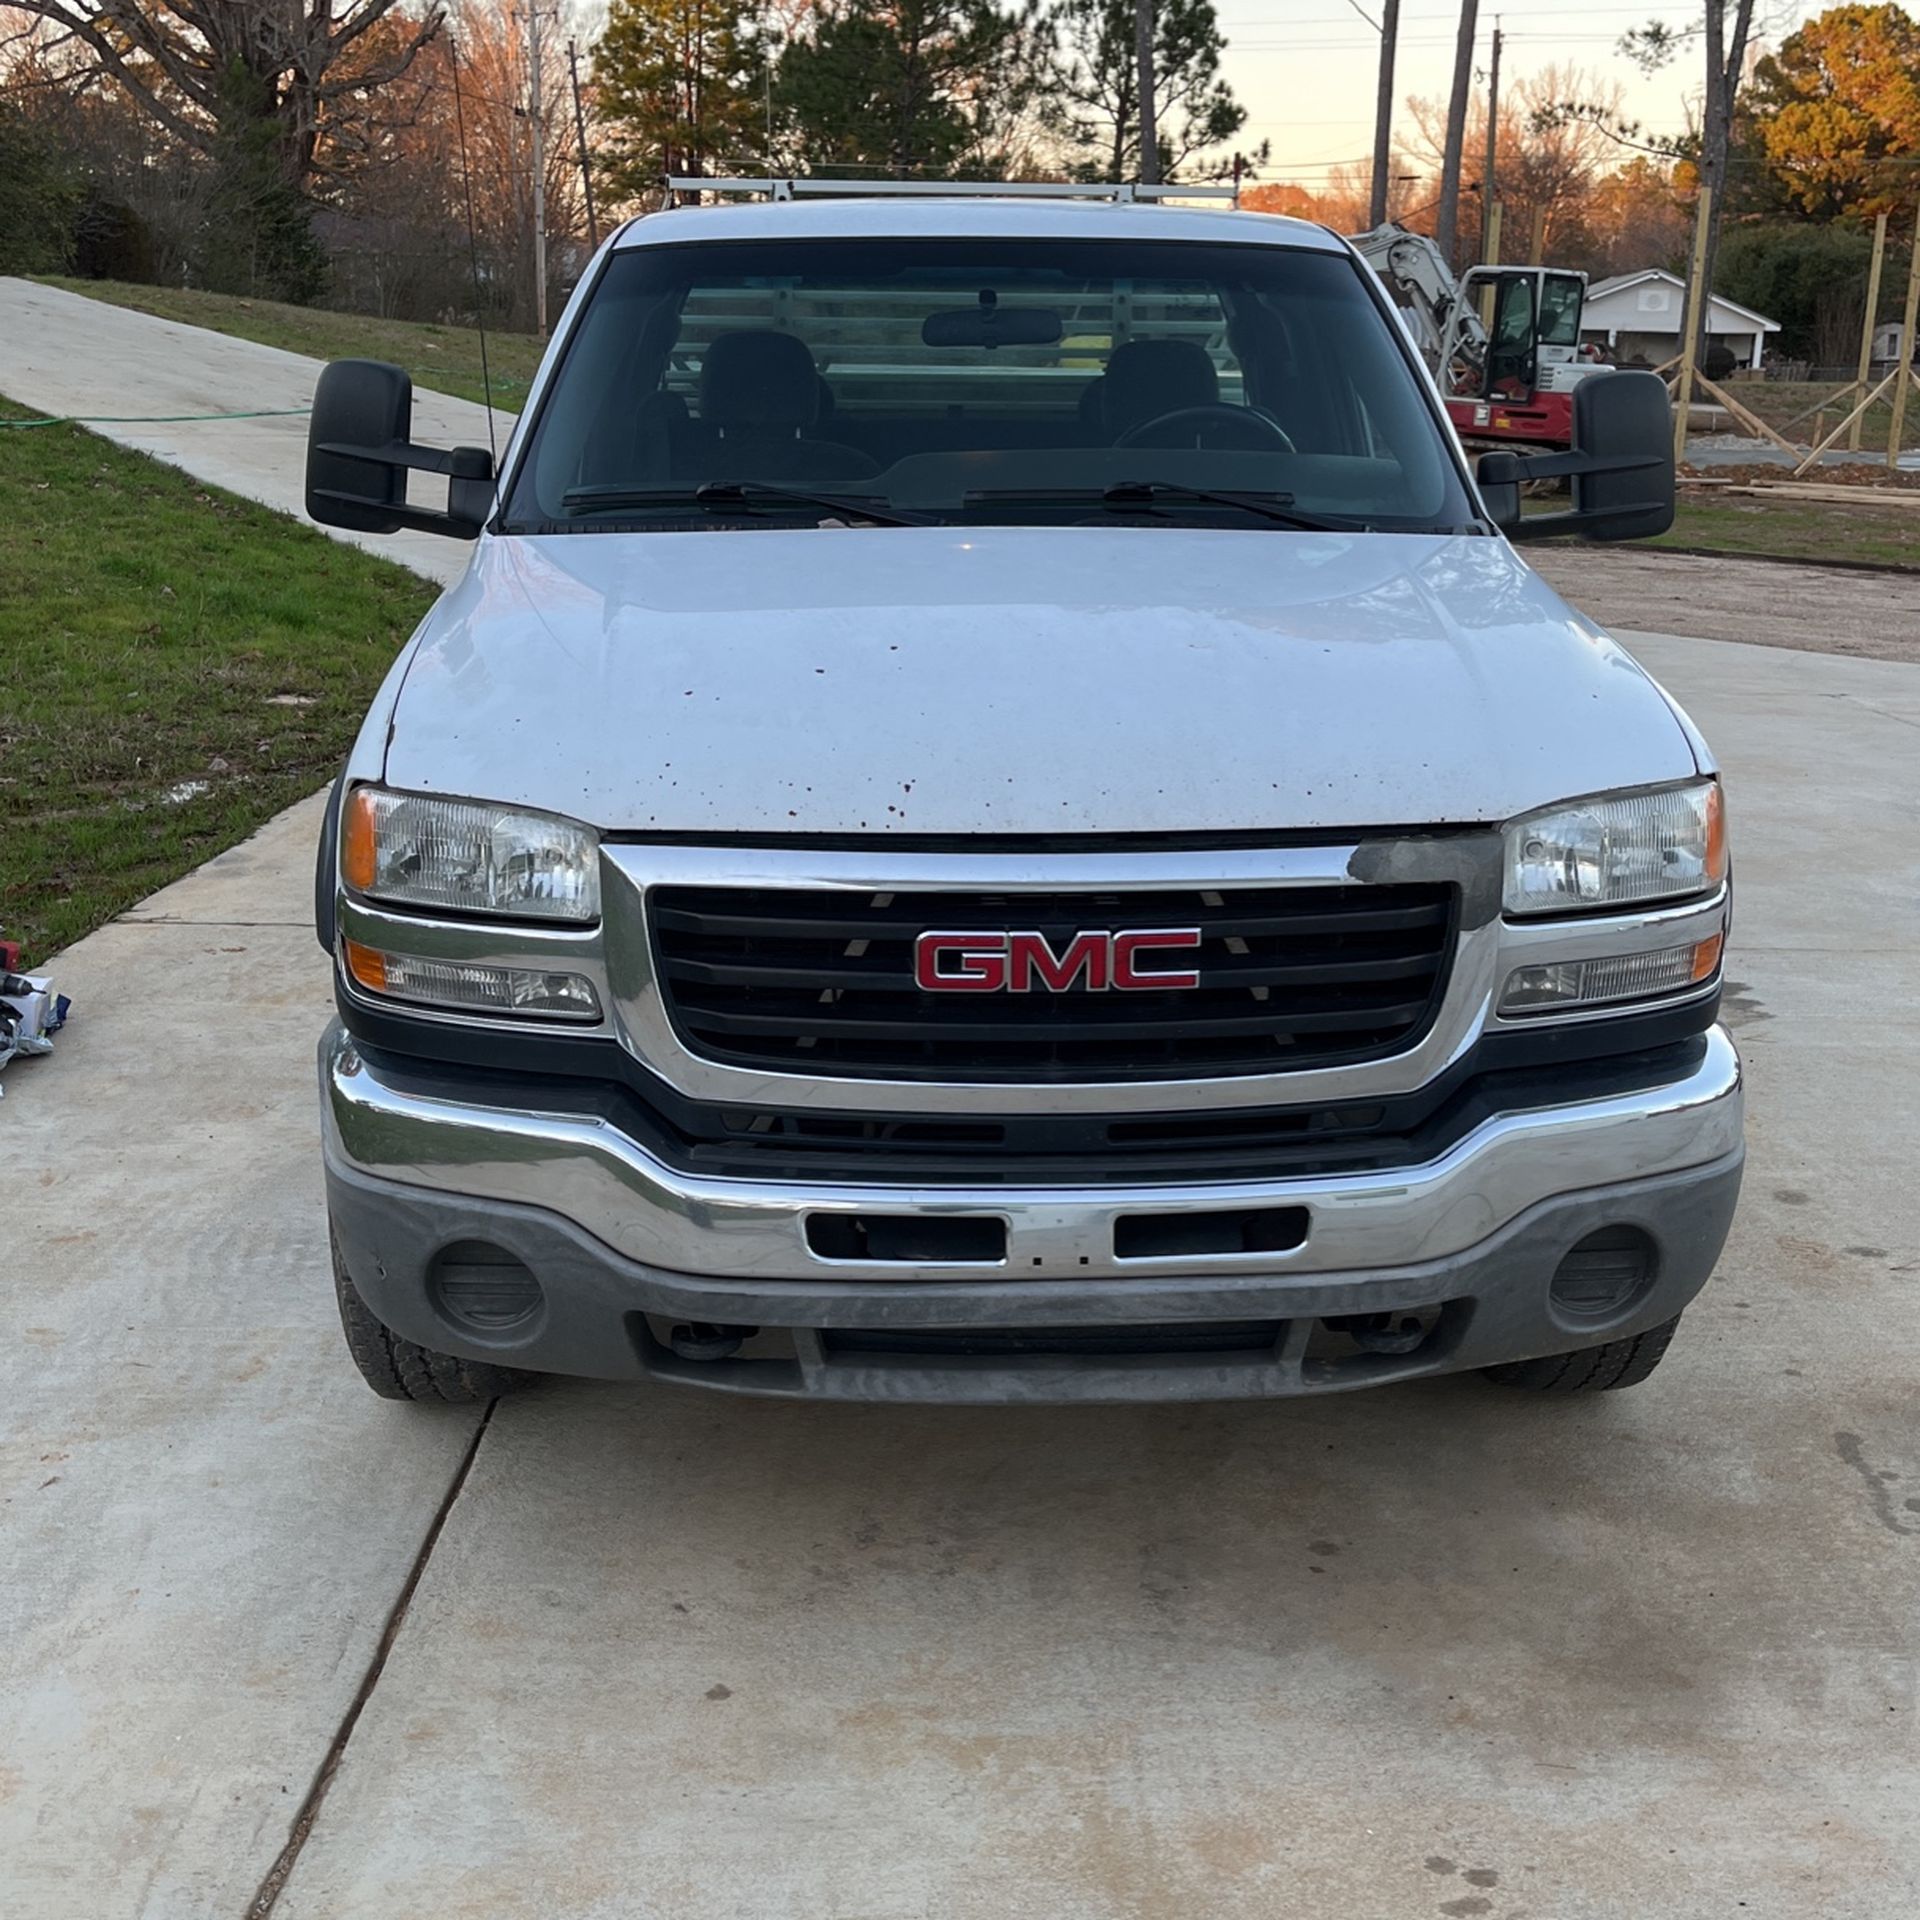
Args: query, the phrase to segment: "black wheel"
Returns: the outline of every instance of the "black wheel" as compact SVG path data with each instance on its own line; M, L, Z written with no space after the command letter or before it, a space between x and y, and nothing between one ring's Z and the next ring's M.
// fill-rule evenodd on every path
M335 1289L347 1346L360 1373L375 1393L388 1400L453 1403L483 1403L537 1378L530 1372L440 1353L395 1335L372 1313L347 1271L335 1239L329 1234Z
M1679 1316L1638 1335L1574 1351L1526 1361L1500 1364L1482 1369L1487 1378L1503 1385L1556 1394L1572 1394L1626 1388L1644 1381L1661 1362L1681 1321Z

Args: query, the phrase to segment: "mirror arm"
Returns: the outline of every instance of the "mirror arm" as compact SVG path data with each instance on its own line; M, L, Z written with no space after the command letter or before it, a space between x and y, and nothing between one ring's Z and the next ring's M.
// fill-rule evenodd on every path
M1503 525L1500 529L1512 544L1552 538L1567 533L1590 533L1596 522L1595 513L1576 510L1554 514L1526 516L1511 524ZM1624 517L1656 510L1662 503L1655 500L1606 509L1606 518Z
M407 530L446 535L463 539L477 538L482 526L482 520L464 515L407 505L390 505L382 511L395 530ZM347 507L365 507L364 497L335 489L315 488L310 491L311 500L328 502Z
M332 442L316 444L315 451L374 462L427 473L452 475L472 479L492 478L492 459L485 450L464 448L438 449L407 442L392 442L377 448Z
M1576 451L1538 456L1524 456L1520 478L1527 480L1583 476L1602 473L1644 471L1660 468L1664 463L1663 458L1644 455L1592 456Z

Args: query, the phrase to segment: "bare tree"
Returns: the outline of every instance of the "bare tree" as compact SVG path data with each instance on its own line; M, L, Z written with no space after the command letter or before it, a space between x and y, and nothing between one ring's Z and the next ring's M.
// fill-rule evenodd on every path
M339 9L328 0L166 0L11 0L20 11L42 17L77 44L160 125L189 144L211 153L223 131L266 123L288 182L299 186L311 175L328 119L344 102L397 78L441 28L444 13L437 4L370 41L401 0L351 0Z
M402 75L441 30L443 15L437 0L415 15L398 11L400 0L11 0L16 11L43 20L53 33L50 52L67 55L81 74L112 82L164 136L212 161L217 184L213 218L228 254L254 261L269 292L311 282L317 269L306 227L305 194L327 167L329 134L363 112L368 98Z
M1703 0L1703 17L1699 28L1677 29L1657 20L1628 33L1621 47L1648 72L1669 64L1685 40L1698 33L1704 46L1705 64L1698 170L1701 187L1710 196L1702 294L1699 299L1696 350L1704 359L1710 318L1710 302L1727 182L1727 164L1737 93L1744 74L1755 0L1734 0L1730 11L1726 0Z

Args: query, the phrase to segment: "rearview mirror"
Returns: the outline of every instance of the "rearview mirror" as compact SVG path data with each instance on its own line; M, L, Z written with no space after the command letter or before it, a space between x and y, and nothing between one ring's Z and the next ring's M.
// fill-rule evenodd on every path
M928 314L921 328L922 344L931 347L1047 346L1057 344L1064 335L1064 318L1058 310L1028 307L1001 307L984 299L975 307L940 310Z
M1675 510L1675 471L1671 404L1663 382L1651 372L1617 371L1588 376L1572 389L1574 450L1564 454L1529 456L1494 450L1481 456L1476 472L1480 491L1490 515L1512 541L1532 541L1572 533L1600 542L1652 537L1671 528ZM1522 482L1564 476L1572 480L1573 508L1566 512L1522 516Z
M317 522L363 532L386 533L407 529L476 539L491 509L494 491L493 458L485 448L430 449L411 443L411 380L401 367L369 360L341 360L326 366L318 380L310 416L305 494L306 512ZM444 511L408 505L406 476L410 470L448 475L448 502Z

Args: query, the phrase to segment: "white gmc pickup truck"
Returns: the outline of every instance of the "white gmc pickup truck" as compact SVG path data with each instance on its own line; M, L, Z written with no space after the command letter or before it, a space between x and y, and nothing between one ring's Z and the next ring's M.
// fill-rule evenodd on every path
M771 202L677 209L628 224L602 248L567 309L505 454L414 446L407 375L370 361L329 367L312 411L307 503L315 518L368 531L426 527L475 541L472 563L402 652L367 718L328 811L316 900L339 1008L320 1045L327 1194L347 1345L380 1394L471 1399L547 1372L831 1398L988 1402L1260 1396L1328 1391L1465 1369L1555 1393L1644 1380L1721 1252L1741 1179L1741 1067L1717 1016L1730 864L1716 765L1689 719L1624 651L1535 577L1512 542L1558 530L1619 539L1664 529L1674 502L1669 406L1651 375L1611 374L1577 388L1575 451L1525 468L1571 478L1571 509L1521 518L1519 460L1496 452L1473 475L1383 290L1345 241L1287 219L1030 193L813 197L776 182ZM447 475L445 506L409 503L409 472Z

